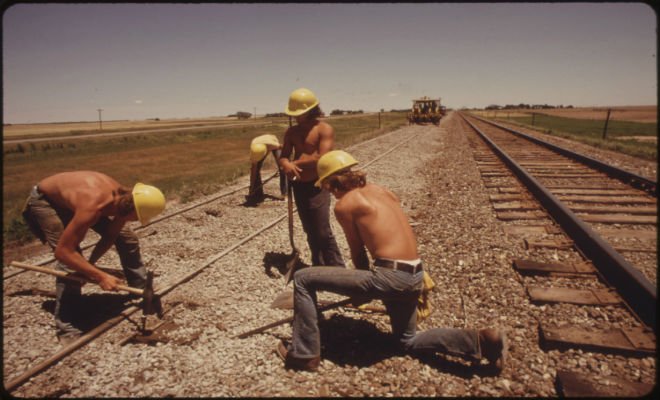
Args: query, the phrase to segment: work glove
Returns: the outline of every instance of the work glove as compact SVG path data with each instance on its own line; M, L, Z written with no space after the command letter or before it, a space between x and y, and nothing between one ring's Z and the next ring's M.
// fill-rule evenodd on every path
M419 297L418 296L417 315L417 323L424 321L432 312L429 296L430 291L435 287L435 284L428 273L425 270L423 273L423 287Z

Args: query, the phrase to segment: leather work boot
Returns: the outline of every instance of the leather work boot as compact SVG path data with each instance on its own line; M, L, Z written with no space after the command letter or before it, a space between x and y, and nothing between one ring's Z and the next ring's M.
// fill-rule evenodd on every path
M499 329L487 328L488 329L483 329L478 332L479 345L481 350L481 355L488 360L490 364L494 366L498 373L502 371L506 363L507 351L506 335L504 331Z
M309 371L312 372L317 372L320 362L320 357L315 357L308 359L294 358L293 356L289 356L288 353L287 346L284 341L280 341L276 349L276 352L281 359L285 362L285 368L289 369Z

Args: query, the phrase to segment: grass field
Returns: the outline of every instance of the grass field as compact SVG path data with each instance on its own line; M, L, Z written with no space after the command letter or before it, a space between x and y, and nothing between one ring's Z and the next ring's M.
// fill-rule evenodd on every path
M249 172L249 142L256 136L263 134L274 134L281 140L288 125L288 119L281 118L266 126L250 126L206 128L176 132L137 134L115 137L13 144L3 146L3 238L7 241L32 239L19 214L30 188L42 178L60 172L74 170L95 170L108 174L129 187L137 181L155 185L162 190L167 198L187 202L199 196L216 192L226 183ZM406 124L405 113L381 113L381 129L379 129L378 114L330 118L328 122L334 127L337 147L341 148L377 136ZM266 161L265 167L275 167L271 156Z
M606 135L603 139L605 121L601 120L580 119L559 117L541 114L503 118L498 119L505 122L514 122L523 126L543 131L549 134L577 141L596 147L619 152L648 160L657 161L657 123L648 123L614 120L609 120ZM655 140L639 140L644 138Z
M596 147L614 151L657 162L657 106L625 106L623 107L605 107L521 110L514 109L508 110L492 110L470 111L474 114L483 117L516 124L520 126L542 131L548 134L570 139ZM603 138L607 110L611 111L606 133Z

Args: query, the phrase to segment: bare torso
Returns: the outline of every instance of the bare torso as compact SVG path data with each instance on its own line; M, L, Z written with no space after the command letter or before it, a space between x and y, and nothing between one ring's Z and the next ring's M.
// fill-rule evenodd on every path
M39 189L53 205L71 210L73 214L71 221L67 224L60 237L54 252L56 259L75 270L84 274L96 282L105 290L115 290L119 282L117 278L98 269L94 264L115 242L121 229L128 220L136 220L137 216L135 212L122 216L118 216L118 204L120 184L115 180L104 174L92 171L75 171L61 173L45 178L38 185ZM100 218L106 216L112 218L93 250L87 261L77 249L89 229L98 222Z
M418 258L416 239L413 231L395 195L385 188L372 184L368 184L364 187L351 190L338 199L335 208L335 213L347 236L352 252L362 243L373 258L385 258L405 260L414 260Z
M309 125L296 125L290 128L285 135L282 157L288 158L292 150L294 163L299 169L300 181L305 182L315 181L318 177L316 167L317 162L320 156L332 149L334 142L334 135L331 125L321 121L317 121Z
M41 192L45 194L48 199L56 205L70 210L74 212L78 210L87 209L94 209L100 211L101 215L110 216L115 215L116 211L113 204L114 195L121 186L116 180L104 174L93 171L74 171L55 174L40 181L38 185Z

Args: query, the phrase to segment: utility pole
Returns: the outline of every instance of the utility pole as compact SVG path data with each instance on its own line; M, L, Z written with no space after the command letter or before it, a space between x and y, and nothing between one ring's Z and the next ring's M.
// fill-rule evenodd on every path
M102 130L102 114L101 114L103 110L101 109L96 110L98 111L99 115L99 130Z
M608 109L603 132L602 137L604 140L606 137L606 135L608 126L609 118L610 120L611 109Z

